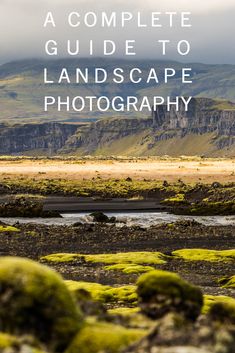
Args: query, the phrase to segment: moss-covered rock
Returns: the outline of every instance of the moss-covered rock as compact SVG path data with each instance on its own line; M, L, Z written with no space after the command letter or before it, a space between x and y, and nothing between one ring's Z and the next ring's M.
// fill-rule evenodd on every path
M0 216L3 217L30 217L28 218L35 217L56 217L60 218L62 216L56 211L48 211L44 210L43 205L43 203L41 199L33 199L30 197L17 197L15 198L10 200L4 203L0 204Z
M165 271L156 270L143 275L137 280L137 290L140 306L143 312L148 316L155 319L163 316L169 312L177 312L182 314L189 319L195 320L200 313L203 303L203 296L201 291L199 288L192 285L180 278L177 274Z
M230 276L232 277L224 277L220 279L219 280L219 284L222 285L223 288L235 288L235 276Z
M187 261L198 261L217 262L227 262L234 261L235 259L235 249L227 250L218 251L220 250L197 249L180 249L182 250L177 250L171 253L174 255L174 256L183 259Z
M231 297L227 296L218 296L208 295L204 295L204 304L202 310L202 314L207 314L210 310L213 305L219 302L220 303L230 303L234 305L235 305L235 299Z
M20 229L17 228L13 226L5 225L7 226L0 225L0 233L13 232L20 232Z
M100 353L98 352L107 353L116 353L120 352L128 346L138 340L142 338L146 333L146 331L138 329L128 329L121 326L112 324L104 323L96 323L94 324L87 324L78 334L73 341L70 346L65 353Z
M71 292L72 291L75 297L79 298L82 289L83 290L87 291L93 300L98 301L104 303L111 303L128 304L132 304L137 302L136 286L132 285L129 285L117 287L114 287L97 283L73 281L64 281Z
M167 256L159 252L122 252L124 253L102 254L96 254L90 255L80 254L64 253L52 254L42 257L41 260L46 262L57 263L69 262L80 261L84 261L88 263L100 263L113 265L116 264L124 264L147 265L156 265L165 264L168 258Z
M211 317L213 321L217 321L222 323L226 323L230 324L235 325L235 300L233 301L228 301L218 300L213 304L212 304L208 312L209 316Z
M23 352L36 353L46 353L44 348L34 337L30 336L23 336L19 337L4 333L0 332L0 352L3 353L19 353Z
M47 345L50 349L58 351L63 351L82 325L82 317L74 301L72 294L69 292L62 279L58 274L46 267L30 260L20 258L8 257L2 257L0 260L0 319L2 331L13 334L32 334Z
M104 269L107 270L115 271L119 271L125 274L132 274L134 273L139 274L148 272L154 270L154 267L141 265L133 264L115 264L113 265L105 266Z

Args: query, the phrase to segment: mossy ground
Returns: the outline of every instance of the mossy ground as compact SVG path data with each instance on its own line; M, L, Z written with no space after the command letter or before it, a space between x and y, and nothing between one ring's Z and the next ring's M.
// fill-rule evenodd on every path
M72 281L70 280L65 282L71 292L72 291L76 297L76 292L83 289L90 293L93 300L99 301L103 303L111 303L128 304L132 304L137 302L136 288L135 285L127 285L118 287L114 287L97 283Z
M177 257L181 258L187 261L199 261L218 262L228 262L235 261L235 249L229 250L224 250L220 251L216 250L198 249L183 249L175 251L172 254Z
M40 345L34 337L30 336L15 336L5 333L0 332L0 351L3 352L15 352L16 349L19 353L19 351L23 351L33 353L47 353L45 349L45 347L40 347Z
M148 265L161 265L165 264L168 257L163 254L159 252L123 252L125 253L101 254L88 255L80 254L53 254L42 257L41 259L43 262L54 263L72 263L76 261L82 261L87 263L96 264L108 264L108 266L103 266L104 270L109 271L120 271L126 274L137 274L144 273L150 271L154 269L154 267Z
M65 196L88 197L92 199L125 198L130 202L136 200L154 199L157 203L162 203L164 207L168 207L169 211L177 214L198 215L231 215L235 214L235 183L230 183L222 184L218 183L206 184L192 182L186 184L180 179L176 182L170 183L151 179L137 180L134 178L102 178L98 175L90 179L77 180L69 179L57 179L41 177L36 177L32 178L28 177L11 178L11 177L0 178L1 188L5 194L11 195L11 203L14 197L16 203L22 202L23 198L25 205L27 200L28 205L37 203L39 205L45 201L43 196ZM30 216L29 213L34 213L32 207L28 207L27 216Z
M212 306L213 305L216 303L222 303L235 305L235 298L230 297L226 296L219 296L205 295L204 298L204 304L202 309L202 313L205 314L207 314Z
M122 351L128 346L133 343L137 341L147 334L146 330L136 329L128 329L123 326L99 322L91 324L87 324L78 334L73 341L70 346L65 353L93 353L102 352L117 353Z
M20 232L20 229L17 228L12 226L4 226L0 225L0 233L11 232Z
M235 288L235 276L230 276L232 277L225 277L218 280L219 284L221 284L223 288Z

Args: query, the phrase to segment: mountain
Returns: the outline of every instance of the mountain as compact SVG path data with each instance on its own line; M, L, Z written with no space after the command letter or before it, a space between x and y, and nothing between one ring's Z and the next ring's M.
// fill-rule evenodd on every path
M94 58L90 59L83 59L37 60L26 60L5 64L0 67L0 122L13 124L18 123L33 123L54 121L59 122L91 122L104 117L117 117L121 114L110 111L105 113L101 113L95 109L92 113L85 111L80 113L74 112L58 112L55 108L46 114L43 110L43 100L45 95L62 96L75 96L80 95L84 97L88 95L97 96L105 95L111 98L116 95L120 95L124 97L128 95L134 95L141 97L146 95L150 98L155 95L168 96L166 95L174 96L179 95L212 98L229 100L235 102L235 65L207 65L194 63L190 64L185 64L174 62L147 60L130 60ZM89 75L89 83L76 84L73 79L71 85L54 83L45 85L43 82L43 70L45 66L48 70L49 78L56 82L63 67L68 68L69 75L74 78L76 68L84 69L88 67ZM126 77L131 68L136 67L141 68L143 80L139 85L130 82L126 79L125 83L118 85L112 82L112 73L115 67L123 68ZM95 67L104 68L108 73L108 77L107 82L100 84L94 84L93 72ZM193 73L193 83L185 85L181 84L180 73L183 67L192 67ZM164 67L171 67L176 70L176 74L167 85L162 83ZM160 84L147 84L146 79L150 68L155 68L159 75ZM140 113L123 113L122 117L142 117L146 114Z
M176 156L183 155L228 156L235 156L235 103L221 101L205 98L193 98L189 104L189 108L186 113L183 104L179 106L178 112L173 105L169 111L166 105L159 106L153 113L151 117L124 117L104 118L89 124L79 125L75 124L50 122L46 123L15 125L0 124L0 154L27 155L54 155L58 154L71 155L114 155L135 156L168 155Z

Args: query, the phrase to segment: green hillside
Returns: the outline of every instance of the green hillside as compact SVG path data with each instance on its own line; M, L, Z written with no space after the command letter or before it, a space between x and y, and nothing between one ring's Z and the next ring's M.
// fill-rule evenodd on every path
M27 60L5 64L0 67L0 104L1 108L0 121L5 122L20 123L40 121L68 121L72 122L87 121L92 121L105 116L116 116L117 113L110 111L103 113L96 111L89 113L85 111L80 113L69 112L59 112L55 109L47 113L43 112L43 100L45 95L59 96L68 96L105 95L111 98L116 95L120 95L124 97L128 95L146 96L160 95L164 96L189 95L214 98L226 99L231 101L235 101L235 65L222 65L182 64L175 62L153 61L154 60L137 61L98 59L82 59L78 60L70 59L66 59L54 61L34 60ZM73 83L69 85L63 84L44 85L43 80L43 68L47 66L50 78L56 80L63 67L68 68L68 72L73 75L77 67L81 69L88 67L90 72L96 67L100 67L106 69L110 75L114 68L121 67L126 74L132 67L139 67L143 72L143 79L146 78L150 68L155 68L159 74L160 83L154 86L145 82L144 79L142 83L137 85L127 81L122 84L114 84L110 77L105 84L93 84L93 76L89 80L89 84L79 84ZM181 67L192 67L194 75L194 84L182 85L179 78ZM170 81L167 85L161 83L162 74L164 67L173 67L177 72L176 77ZM140 116L144 113L128 113L131 115ZM149 115L148 111L143 115Z

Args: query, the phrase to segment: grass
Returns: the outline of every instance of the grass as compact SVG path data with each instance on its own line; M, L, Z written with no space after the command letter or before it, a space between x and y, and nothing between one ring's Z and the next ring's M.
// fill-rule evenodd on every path
M229 250L225 250L219 251L215 250L199 249L182 249L172 252L172 253L175 257L180 258L187 261L197 261L218 262L228 262L235 261L235 249Z

